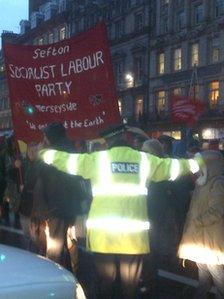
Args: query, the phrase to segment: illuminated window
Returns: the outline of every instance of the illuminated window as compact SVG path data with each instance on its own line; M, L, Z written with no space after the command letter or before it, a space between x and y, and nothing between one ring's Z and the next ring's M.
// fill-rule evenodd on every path
M118 104L120 115L122 115L122 99L118 99Z
M173 95L181 95L182 94L182 90L181 87L177 87L173 89Z
M181 70L182 66L182 53L181 48L177 48L179 49L175 49L174 52L174 70L176 71Z
M196 44L192 44L191 47L191 66L195 66L195 65L197 66L199 62L199 47L198 43L194 43Z
M53 33L49 33L48 38L49 45L50 44L54 42L54 37Z
M141 116L143 112L143 102L144 104L143 99L143 97L141 96L139 97L137 97L135 103L135 113L136 119L139 119L139 116Z
M217 107L219 99L219 81L214 81L209 84L209 100L210 108L213 109Z
M166 94L164 90L160 90L162 91L158 91L156 97L156 108L158 113L160 113L164 111L165 111L166 107Z
M59 36L60 40L64 40L66 37L66 29L67 28L63 27L60 29Z
M158 73L160 74L164 74L165 70L165 55L164 53L160 53L158 56Z

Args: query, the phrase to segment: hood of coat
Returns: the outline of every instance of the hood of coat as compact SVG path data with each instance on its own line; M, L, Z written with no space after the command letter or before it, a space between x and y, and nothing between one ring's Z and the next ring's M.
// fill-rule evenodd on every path
M205 162L206 167L206 171L204 172L202 176L199 177L197 181L196 181L198 185L203 185L209 180L216 176L223 175L224 175L224 159L220 151L212 150L208 150L201 153L201 154Z

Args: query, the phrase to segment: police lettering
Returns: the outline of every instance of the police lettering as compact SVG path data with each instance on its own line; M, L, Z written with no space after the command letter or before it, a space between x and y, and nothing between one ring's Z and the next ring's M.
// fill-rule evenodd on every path
M119 162L113 162L112 161L111 166L112 173L123 173L138 174L139 172L139 164L135 163Z

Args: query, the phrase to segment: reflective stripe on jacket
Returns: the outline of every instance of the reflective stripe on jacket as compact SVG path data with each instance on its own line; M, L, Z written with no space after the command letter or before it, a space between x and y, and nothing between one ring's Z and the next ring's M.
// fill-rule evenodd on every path
M173 180L181 175L189 173L190 171L195 172L199 170L199 166L197 162L193 160L162 159L155 156L134 150L128 147L116 147L105 151L101 151L89 154L73 154L52 150L45 150L41 151L40 156L46 163L52 164L60 170L72 174L80 175L87 179L91 179L93 194L93 198L87 222L87 245L90 250L94 252L104 253L129 254L144 254L149 252L149 244L148 235L149 225L146 202L147 189L146 188L148 180L158 181L167 180Z

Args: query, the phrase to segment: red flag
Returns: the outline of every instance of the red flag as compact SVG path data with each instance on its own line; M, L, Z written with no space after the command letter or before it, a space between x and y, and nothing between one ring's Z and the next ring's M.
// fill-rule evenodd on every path
M178 96L177 95L172 97L172 104L171 113L172 121L178 123L183 123L187 124L191 126L195 123L196 123L199 117L203 112L205 106L203 102L197 99L194 99L190 97Z
M33 141L39 141L42 137L41 129L51 122L57 121L62 122L68 131L68 135L75 140L95 138L99 136L99 132L105 130L108 126L120 123L121 120L119 112L108 43L107 38L105 25L99 24L98 26L80 34L73 38L59 42L54 44L38 46L31 46L11 44L6 44L4 48L12 111L13 124L16 138L27 143Z

